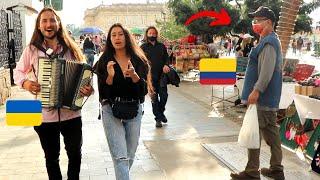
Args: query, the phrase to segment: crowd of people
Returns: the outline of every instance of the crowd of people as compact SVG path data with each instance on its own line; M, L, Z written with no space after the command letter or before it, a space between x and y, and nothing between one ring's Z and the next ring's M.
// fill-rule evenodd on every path
M171 71L168 65L169 59L166 47L158 41L159 33L155 27L146 28L144 44L140 46L125 27L117 23L111 26L105 39L101 40L99 36L87 35L81 37L81 48L76 44L63 26L57 13L51 8L44 8L39 12L31 41L25 49L15 70L14 79L16 84L33 94L38 94L42 90L37 76L28 79L27 73L35 69L37 75L38 61L39 56L50 56L46 53L50 49L55 56L80 62L86 62L91 65L97 77L99 100L102 107L102 124L113 161L116 179L121 180L130 180L130 169L133 164L140 137L141 121L144 111L143 107L146 95L151 96L152 108L156 127L161 128L163 123L169 123L164 113L168 97L166 84L161 83L162 75ZM250 59L246 73L242 97L242 101L247 104L256 104L258 109L259 130L271 149L270 167L259 170L259 161L260 149L248 149L248 162L245 170L239 173L232 173L231 178L236 179L260 179L260 173L265 176L280 180L284 179L281 147L278 127L276 125L276 112L278 108L281 94L282 76L282 57L279 39L274 31L275 17L273 11L266 7L261 7L248 15L253 18L252 25L253 31L260 37L259 42L253 47L252 36L245 33L237 43L230 38L222 39L220 43L226 50L228 55L234 49L239 56L246 56ZM62 179L59 163L60 145L60 132L63 136L69 161L67 175L70 180L79 180L81 158L82 136L82 123L81 110L73 111L65 108L57 109L42 108L43 120L42 125L33 127L39 137L45 156L48 176L50 180L58 180ZM80 89L82 96L90 96L93 92L93 87L89 84ZM92 57L100 51L103 52L94 66ZM217 56L214 43L212 47L212 55ZM40 44L40 49L34 44ZM105 42L103 49L101 42ZM47 51L42 51L43 47Z

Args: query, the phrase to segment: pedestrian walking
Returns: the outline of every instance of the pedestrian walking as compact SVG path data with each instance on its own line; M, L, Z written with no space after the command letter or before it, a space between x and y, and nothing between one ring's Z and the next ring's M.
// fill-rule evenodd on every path
M121 24L113 24L109 30L105 49L96 65L95 71L98 77L99 100L102 106L102 121L113 162L117 180L126 180L130 179L129 175L130 169L134 161L135 155L138 145L140 135L141 121L143 113L143 104L145 100L145 96L148 92L152 94L151 76L147 59L143 52L137 44L135 40Z
M167 119L164 113L168 97L168 92L166 84L162 86L160 85L161 77L163 73L167 73L170 71L169 64L169 59L168 55L167 50L164 44L160 43L157 39L159 34L156 28L151 26L146 29L145 36L145 43L141 47L145 53L151 65L152 82L155 92L152 98L152 107L153 113L155 117L156 125L157 128L161 128L163 123L167 123Z
M41 10L36 20L34 31L29 44L24 50L14 72L14 79L15 83L24 89L35 95L40 92L40 85L37 80L36 74L38 74L38 58L47 56L41 49L46 49L53 52L52 54L65 59L77 61L84 61L85 58L80 49L67 33L68 33L61 24L61 19L53 9L45 7ZM78 180L79 178L81 159L82 135L82 128L81 111L73 111L63 108L60 109L60 111L56 109L42 108L42 114L43 120L41 126L35 126L34 129L39 137L41 145L45 155L47 171L49 180L62 180L61 170L59 165L60 145L60 133L63 134L65 147L69 161L67 174L69 180ZM92 86L88 85L81 89L81 91L84 96L88 96L93 92ZM35 75L30 79L26 79L28 73ZM43 47L40 49L36 44Z
M96 47L94 43L93 44L93 39L92 35L88 35L85 39L83 45L83 51L86 57L88 65L89 64L92 68L94 61L94 56L96 53Z
M276 20L274 12L267 7L260 6L255 12L249 14L249 17L253 18L252 25L253 31L260 36L260 40L256 47L252 49L249 55L249 61L246 72L243 90L241 100L246 104L256 104L257 108L259 127L260 133L270 147L271 151L270 168L262 168L259 172L259 165L260 149L248 149L248 161L245 170L239 173L231 173L231 177L234 179L248 180L253 179L260 179L260 173L263 175L274 179L281 180L285 179L283 169L283 165L281 164L282 158L281 142L280 141L279 129L276 124L277 117L276 113L278 109L281 95L282 81L282 56L280 42L278 37L274 30Z
M300 36L297 41L297 50L299 51L299 55L301 55L302 51L302 47L304 46L304 42L302 38Z
M296 39L293 39L291 45L294 55L295 53L296 55L297 45Z

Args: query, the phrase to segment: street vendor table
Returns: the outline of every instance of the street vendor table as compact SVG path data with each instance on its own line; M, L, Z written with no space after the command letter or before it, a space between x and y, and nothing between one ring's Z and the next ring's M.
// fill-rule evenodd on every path
M282 90L281 97L279 105L279 109L287 109L292 103L294 99L295 91L295 87L296 83L283 82L282 86Z
M294 100L297 111L302 125L303 124L304 124L307 118L308 119L320 119L320 100L314 99L315 98L310 98L307 96L306 96L295 94L294 96Z
M282 86L282 90L281 97L279 105L279 109L286 109L288 108L290 104L292 104L294 98L295 92L295 83L287 82L283 82ZM238 86L240 96L241 96L243 88L244 80L245 79L238 79L236 83L237 88Z

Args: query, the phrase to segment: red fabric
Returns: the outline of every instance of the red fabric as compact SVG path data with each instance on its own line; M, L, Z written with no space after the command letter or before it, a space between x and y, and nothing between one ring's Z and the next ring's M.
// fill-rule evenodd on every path
M189 35L188 38L188 43L195 43L196 39L196 36L194 35Z
M306 64L297 64L296 67L295 72L293 74L293 78L297 81L302 81L310 77L313 72L315 68L315 66Z
M200 84L205 85L234 85L236 83L236 79L220 79L217 78L213 79L200 79Z

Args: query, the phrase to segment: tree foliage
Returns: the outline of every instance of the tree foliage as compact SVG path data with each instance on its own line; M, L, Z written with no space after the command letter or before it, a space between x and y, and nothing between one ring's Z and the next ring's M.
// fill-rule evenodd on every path
M245 0L243 5L236 0L236 6L234 7L230 6L229 1L231 0L169 0L168 4L172 12L175 17L177 23L183 25L187 19L196 13L203 10L207 10L220 11L221 8L225 8L228 12L232 20L230 26L216 26L212 27L208 25L214 20L211 18L202 18L197 20L193 22L189 25L187 27L192 34L199 35L209 34L214 35L224 35L230 32L241 33L249 33L253 34L251 24L252 19L248 18L248 13L255 11L258 7L262 6L266 6L272 9L276 16L278 22L282 4L282 0ZM310 3L303 3L299 10L294 31L295 33L303 31L304 32L311 32L312 19L310 18L308 14L318 7L320 7L320 1L314 1Z
M194 21L186 27L192 34L197 35L225 35L231 31L235 27L238 22L240 15L239 10L229 5L228 1L220 0L169 0L169 7L174 15L177 23L183 25L189 17L198 12L205 10L220 12L221 8L224 8L228 13L231 18L231 24L228 26L208 26L214 19L207 17L202 18Z
M160 32L162 36L170 40L175 40L186 36L190 33L187 28L183 25L177 24L174 17L170 15L166 21L157 21L157 27L159 27Z

